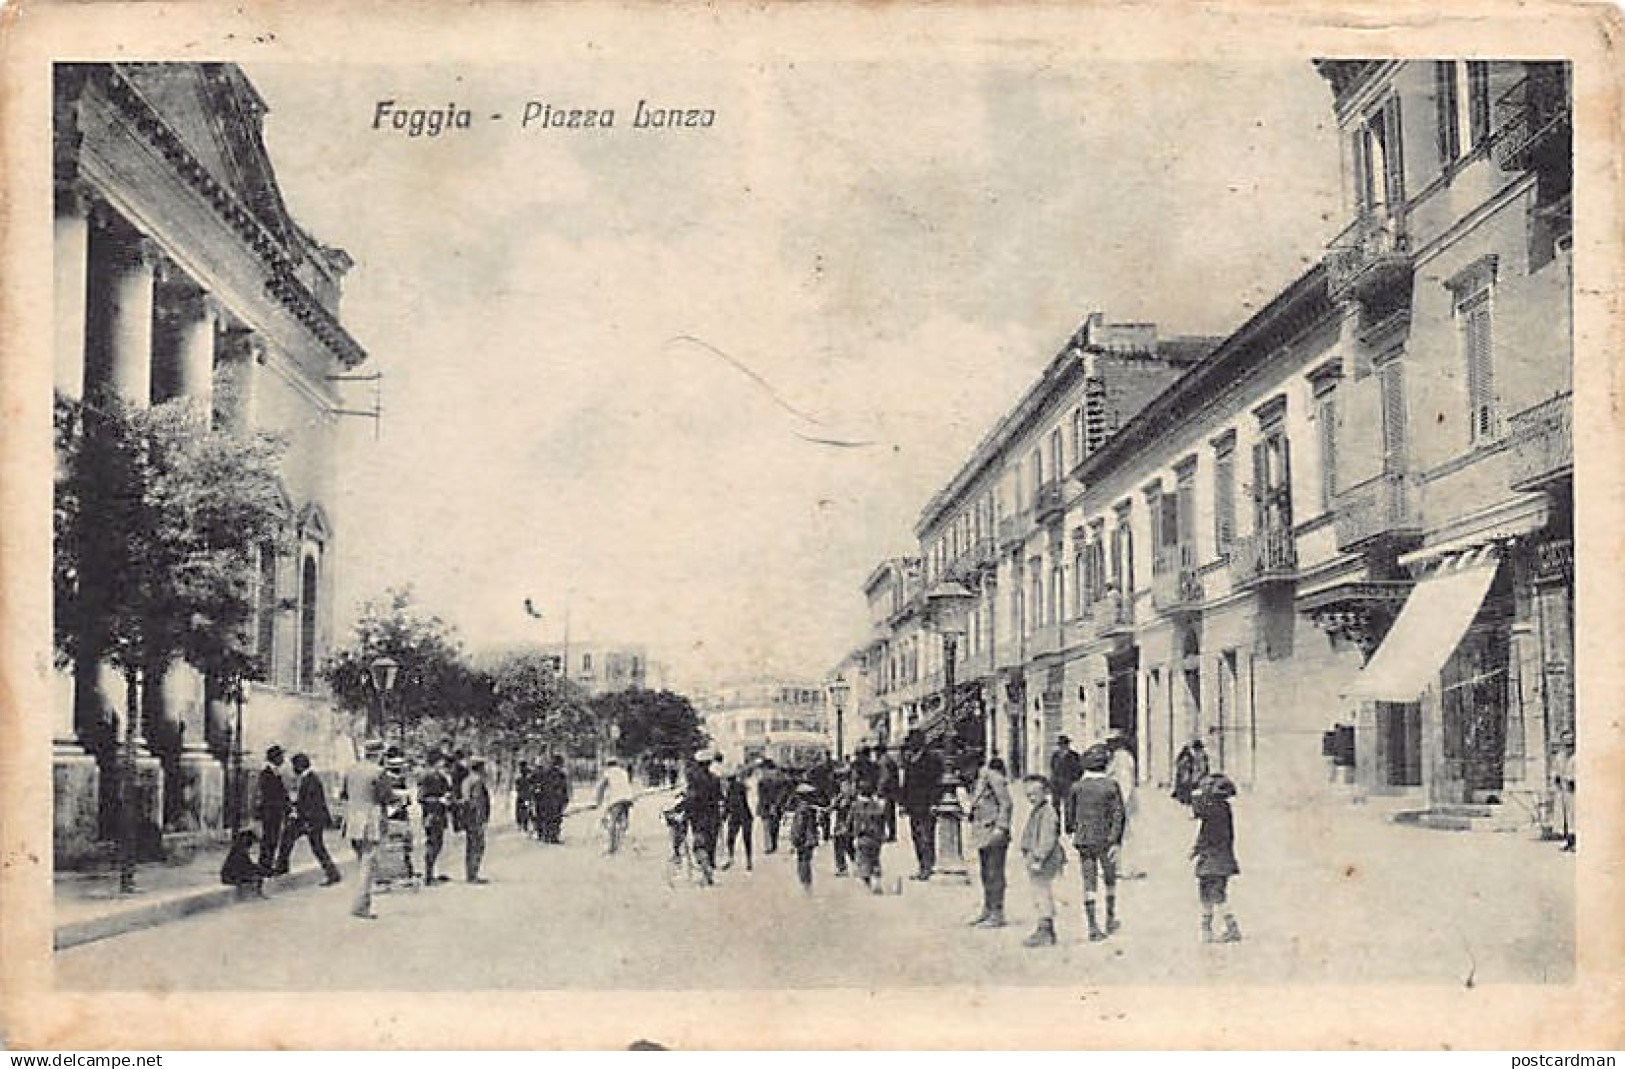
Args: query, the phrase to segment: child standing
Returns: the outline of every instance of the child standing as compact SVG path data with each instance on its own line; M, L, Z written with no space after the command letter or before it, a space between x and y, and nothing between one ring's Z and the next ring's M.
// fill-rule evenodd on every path
M875 895L883 894L881 864L881 847L886 835L885 806L875 796L875 785L868 782L860 782L857 786L858 797L851 807L851 815L857 874Z
M848 876L848 861L854 859L854 841L852 815L852 808L856 800L855 784L849 775L841 780L832 805L832 839L834 846L835 874L838 878Z
M1239 942L1242 937L1237 921L1227 902L1227 882L1230 877L1240 873L1234 850L1233 818L1228 799L1236 795L1236 786L1226 775L1215 774L1208 777L1192 795L1192 806L1201 824L1190 855L1194 858L1202 914L1201 937L1203 943L1214 943L1213 916L1216 905L1223 907L1225 930L1219 942Z
M1082 754L1083 777L1072 787L1068 807L1068 819L1081 865L1089 941L1102 941L1120 928L1116 914L1117 861L1124 825L1124 804L1117 783L1106 774L1109 759L1104 747L1092 746ZM1097 876L1105 886L1106 922L1103 930L1097 922L1096 905Z
M793 800L793 812L790 831L790 844L796 855L798 878L804 891L810 893L812 888L812 860L820 839L818 808L815 803L816 789L811 784L803 783L795 786Z
M1037 928L1022 944L1031 948L1056 945L1053 884L1067 861L1061 841L1060 817L1050 800L1049 784L1045 776L1033 774L1024 779L1026 795L1031 807L1022 835L1021 852L1029 876L1037 918Z

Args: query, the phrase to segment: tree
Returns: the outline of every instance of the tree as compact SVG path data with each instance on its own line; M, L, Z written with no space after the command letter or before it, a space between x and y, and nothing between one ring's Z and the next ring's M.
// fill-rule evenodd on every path
M621 757L649 756L673 761L689 755L709 741L697 713L687 698L666 690L657 691L634 689L608 693L594 697L592 704L599 719L618 728L616 748Z
M147 408L130 405L108 390L98 390L82 402L58 397L56 407L57 474L54 497L54 644L58 662L90 679L102 663L110 664L125 678L124 720L118 792L123 885L133 890L133 801L129 796L143 680L158 680L181 658L211 677L255 677L261 672L248 630L256 609L255 576L260 547L282 548L290 538L279 474L283 445L268 434L243 437L211 429L209 413L190 401L178 400ZM96 710L104 759L114 734Z
M555 661L542 653L520 652L502 656L490 670L496 699L495 718L491 726L492 740L510 753L532 746L567 752L579 752L595 746L600 737L600 725L582 689L559 673Z
M378 700L371 679L371 666L376 660L388 657L400 665L380 730L394 727L404 733L433 721L454 725L460 720L472 722L482 716L491 699L488 683L467 664L456 630L438 616L424 613L415 603L413 591L410 586L388 589L382 597L367 603L353 629L350 644L333 652L321 672L339 706L353 713L368 715Z

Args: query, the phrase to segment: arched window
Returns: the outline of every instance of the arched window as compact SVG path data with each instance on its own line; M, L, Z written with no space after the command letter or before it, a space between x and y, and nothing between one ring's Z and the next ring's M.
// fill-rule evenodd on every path
M299 689L307 692L313 690L315 686L319 578L317 561L314 555L307 554L304 558L301 572L298 677Z

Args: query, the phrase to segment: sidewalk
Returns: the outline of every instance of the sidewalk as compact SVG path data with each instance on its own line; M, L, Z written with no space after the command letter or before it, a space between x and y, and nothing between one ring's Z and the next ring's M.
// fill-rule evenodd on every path
M54 881L54 949L60 950L177 920L192 914L221 908L237 903L236 889L219 883L219 870L225 854L224 846L214 850L204 850L184 862L150 862L139 865L136 878L137 894L120 895L118 869L99 868L89 872L57 872ZM310 857L307 844L295 851L296 861L288 874L265 881L264 889L268 898L319 884L323 875L318 864ZM511 794L505 792L495 808L489 836L495 837L517 833ZM353 851L338 835L327 836L328 849L341 868L352 869ZM566 818L591 808L587 802L574 802L566 808ZM645 788L642 795L664 788Z

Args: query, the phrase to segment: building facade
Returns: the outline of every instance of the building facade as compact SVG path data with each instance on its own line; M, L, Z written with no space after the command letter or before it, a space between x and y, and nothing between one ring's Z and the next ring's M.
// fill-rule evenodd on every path
M784 768L808 768L830 753L826 687L822 682L789 680L759 680L724 685L695 702L714 747L722 754L725 767L736 768L768 757Z
M545 644L530 648L552 659L557 669L563 670L567 660L569 677L590 696L632 689L665 689L666 673L663 664L649 660L646 646L639 644L587 641L581 642Z
M167 833L216 831L244 804L236 755L277 742L331 770L348 751L345 721L333 711L317 675L331 642L335 579L337 425L341 403L333 378L359 366L366 355L339 322L340 286L352 261L304 232L286 211L261 136L265 104L234 64L57 64L54 88L56 390L69 399L106 386L137 406L190 398L220 426L242 433L269 432L285 440L284 499L295 550L262 555L254 631L266 678L249 686L240 710L194 670L182 664L146 686L138 743L138 804L147 829ZM113 727L123 720L123 685L103 665L83 664L59 674L54 775L56 854L65 863L93 853L110 832Z
M1322 62L1342 139L1348 225L1316 263L1222 342L1188 339L1158 364L1111 363L1164 351L1149 328L1090 320L920 516L920 584L901 598L921 620L919 692L908 692L904 717L981 754L1005 753L1018 768L1041 768L1059 733L1088 742L1115 731L1134 738L1145 778L1166 783L1180 747L1201 739L1213 764L1251 788L1297 798L1332 792L1478 816L1496 802L1501 814L1537 812L1554 743L1573 727L1572 378L1569 85L1564 65L1520 62ZM885 564L866 583L877 708L910 617L875 612L899 589ZM957 641L955 724L938 725L946 679L934 601L969 603ZM1100 397L1120 398L1113 419L1095 419Z

